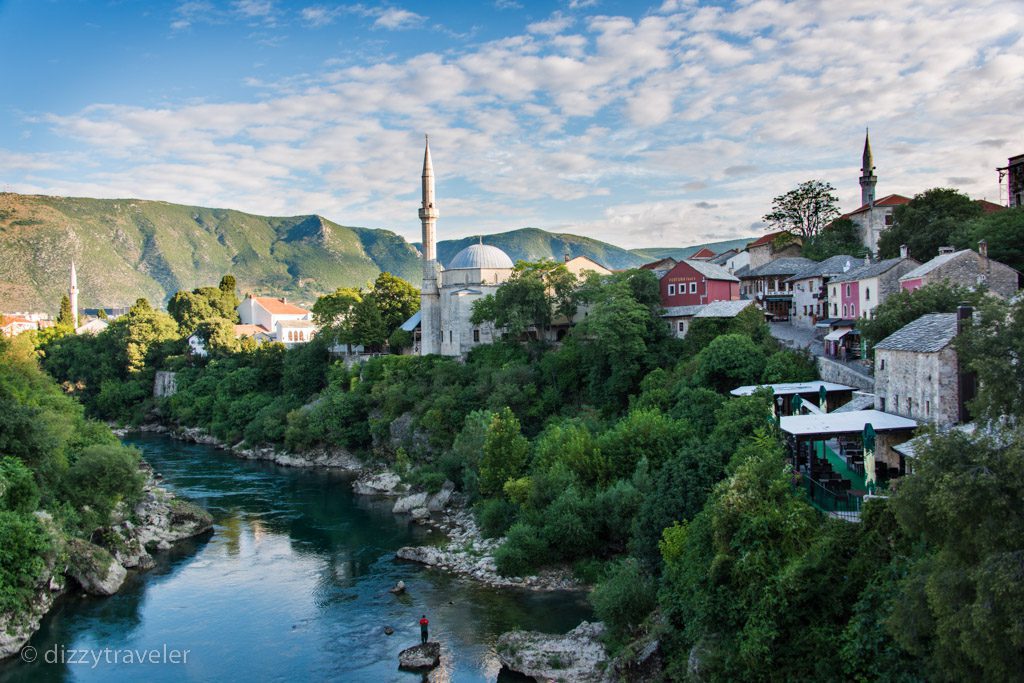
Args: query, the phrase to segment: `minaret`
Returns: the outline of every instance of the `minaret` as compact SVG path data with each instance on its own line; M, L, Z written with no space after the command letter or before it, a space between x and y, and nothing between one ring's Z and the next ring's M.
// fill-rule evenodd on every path
M429 144L429 137L426 136L422 177L422 204L418 212L422 227L423 263L424 269L421 290L421 355L439 354L441 349L441 321L440 298L438 283L440 269L436 259L436 222L439 215L435 202L435 183Z
M875 169L870 144L868 132L866 128L865 140L862 161L862 174L859 180L862 191L862 205L873 205L875 200L875 186L877 182L877 178L874 174Z
M78 296L77 275L74 261L72 259L71 268L70 279L69 298L72 315L73 327L77 329L79 325L78 322Z

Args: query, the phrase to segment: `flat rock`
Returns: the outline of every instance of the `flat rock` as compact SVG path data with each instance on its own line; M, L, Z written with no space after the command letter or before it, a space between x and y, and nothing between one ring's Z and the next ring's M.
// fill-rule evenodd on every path
M432 495L427 499L426 506L430 512L439 512L448 506L455 491L455 484L447 479L442 486L440 491Z
M431 546L407 546L399 549L396 553L396 557L400 559L417 562L430 566L437 566L443 564L446 558L446 554L439 548Z
M399 668L405 670L416 671L420 671L432 669L438 666L440 662L441 647L439 642L430 641L404 650L399 654Z
M398 499L395 503L392 510L393 514L404 514L409 513L416 509L425 507L429 495L425 492L421 492L404 496Z
M502 634L497 641L496 650L503 665L510 670L541 680L563 680L581 683L598 683L604 679L604 669L607 663L608 655L600 638L604 631L604 624L584 622L564 635L555 635L536 632L514 631Z
M399 475L389 471L363 475L353 484L353 489L356 494L363 495L386 495L393 494L401 482Z

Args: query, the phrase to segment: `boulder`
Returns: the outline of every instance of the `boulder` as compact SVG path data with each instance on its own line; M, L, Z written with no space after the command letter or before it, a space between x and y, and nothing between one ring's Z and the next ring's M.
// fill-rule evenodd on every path
M363 495L389 495L394 493L396 488L400 485L401 481L400 477L396 473L386 471L361 476L353 485L353 489L356 494Z
M455 486L453 482L446 480L442 486L441 490L428 498L426 505L430 512L439 512L445 508L449 503L455 490Z
M400 559L417 562L430 566L437 566L443 564L446 558L446 554L439 548L431 546L407 546L399 549L396 553L396 557Z
M425 507L418 507L420 508L413 509L410 514L413 520L424 520L428 519L430 515L430 511Z
M438 666L440 662L441 647L439 642L430 641L404 650L399 655L399 668L403 670L416 671L430 670Z
M78 583L84 591L92 595L107 596L114 594L121 586L127 574L126 570L109 552L98 546L79 539L70 539L68 543L69 561L66 573Z
M385 635L389 636L394 634L394 628L390 626L385 626L383 630L383 631Z
M513 631L500 635L495 649L503 665L511 670L539 680L564 680L582 683L598 683L604 679L604 669L607 664L607 653L600 639L604 631L603 624L583 622L565 635L555 635L536 632Z
M409 513L415 509L424 507L427 503L428 493L421 492L404 496L398 499L395 503L392 510L393 514L405 514Z
M405 581L399 580L393 588L389 589L389 592L396 594L401 594L405 592L406 588Z

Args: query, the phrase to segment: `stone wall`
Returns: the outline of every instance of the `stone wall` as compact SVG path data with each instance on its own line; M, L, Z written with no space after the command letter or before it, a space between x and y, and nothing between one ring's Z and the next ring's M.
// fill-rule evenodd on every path
M172 396L177 392L176 379L176 373L168 371L157 371L155 377L153 393L154 397L167 397Z
M824 381L847 385L869 392L873 392L875 384L873 378L869 375L858 371L846 365L821 356L816 359L819 376Z
M977 252L967 251L959 256L936 268L922 278L925 285L943 281L968 287L974 287L981 283L985 284L989 290L1004 298L1012 297L1017 291L1018 273L1008 266L993 260L981 257Z
M957 424L959 416L958 400L959 394L956 352L951 346L936 353L925 353L876 349L875 393L878 397L877 408L906 417L935 424L941 427Z

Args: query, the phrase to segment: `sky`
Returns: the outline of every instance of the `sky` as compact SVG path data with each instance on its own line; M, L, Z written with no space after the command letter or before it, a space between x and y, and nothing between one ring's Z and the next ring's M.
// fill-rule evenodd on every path
M593 237L626 247L678 246L759 234L773 198L812 178L833 183L845 211L859 206L859 170L865 127L870 127L880 197L894 192L911 196L932 187L956 187L974 197L1000 201L996 168L1024 150L1024 5L1014 0L743 0L734 3L672 0L652 4L603 0L347 3L271 0L152 2L125 0L0 0L0 191L96 197L136 197L278 215L317 213L341 224L392 229L412 241L419 241L419 187L424 133L429 133L437 183L439 240L530 226Z

